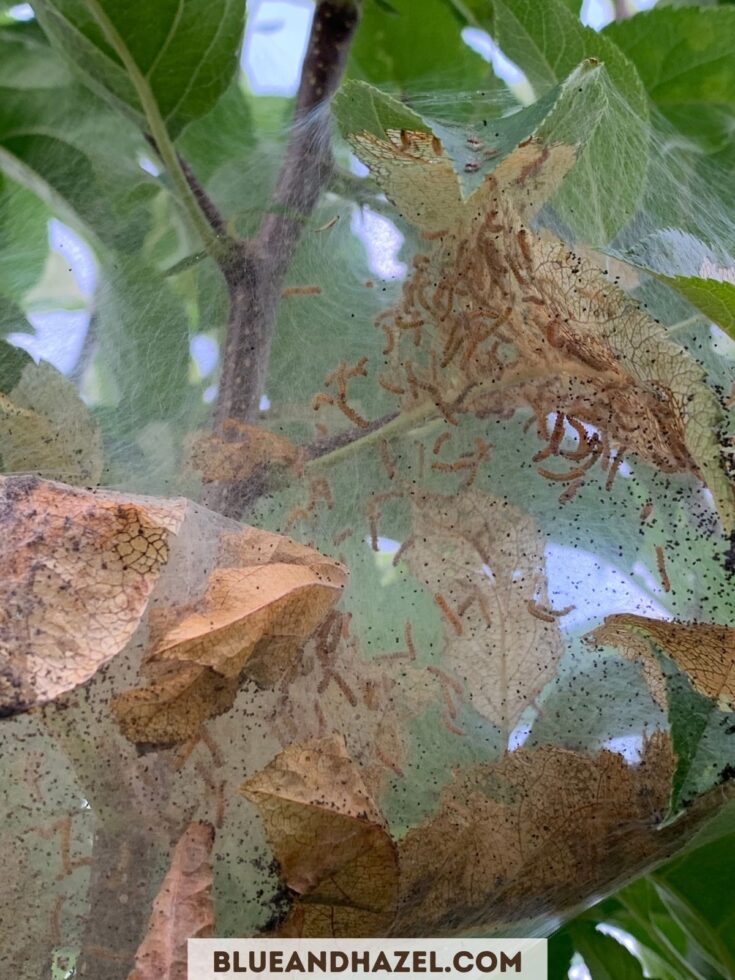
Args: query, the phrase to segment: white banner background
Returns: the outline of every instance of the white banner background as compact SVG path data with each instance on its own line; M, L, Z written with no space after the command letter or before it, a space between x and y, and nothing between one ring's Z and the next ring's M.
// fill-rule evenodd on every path
M198 939L188 941L188 980L218 980L249 975L255 980L334 977L343 980L363 980L367 977L383 978L392 977L444 977L448 980L513 977L523 980L547 980L547 942L541 939L364 939L360 940ZM308 955L326 952L328 964L330 953L339 952L348 956L348 965L336 971L308 970ZM250 955L254 954L256 967L262 960L261 953L272 954L266 962L276 968L250 971ZM369 967L355 970L351 968L353 953L369 957ZM305 970L288 970L287 966L294 952L298 954ZM280 964L271 960L274 952L281 952ZM392 969L380 968L386 958ZM399 951L405 951L407 955L400 964ZM338 964L344 963L344 957L337 957ZM386 956L375 963L381 953Z

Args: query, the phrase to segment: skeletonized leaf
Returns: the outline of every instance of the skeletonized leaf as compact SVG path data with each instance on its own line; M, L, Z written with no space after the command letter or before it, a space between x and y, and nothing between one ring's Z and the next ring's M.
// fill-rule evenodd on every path
M550 745L535 749L520 748L497 762L479 766L458 776L446 787L438 813L408 833L400 844L401 896L399 913L392 930L395 935L429 935L446 931L449 922L453 930L485 930L545 912L569 909L602 887L609 887L622 872L629 874L652 859L659 845L655 831L668 802L673 761L669 737L659 732L646 743L641 763L630 766L622 756L606 750L591 756Z
M134 968L127 980L187 980L187 939L192 938L208 938L214 935L215 918L212 893L213 879L211 856L214 839L214 829L209 823L193 822L186 829L176 845L169 870L154 901L146 935L137 952Z
M553 676L564 648L556 616L549 609L544 563L544 540L532 518L507 503L471 489L452 497L436 495L416 496L413 502L413 543L407 552L407 561L414 574L433 594L445 617L443 662L461 677L466 685L468 699L477 710L509 734L524 711Z
M152 502L105 492L92 493L30 477L0 478L1 519L0 562L2 569L0 615L0 713L9 715L48 701L88 680L99 668L123 649L141 620L151 592L168 557L170 535L176 531L183 517L183 502Z
M46 362L26 364L14 386L7 394L0 394L0 457L5 473L33 473L44 478L85 485L98 484L102 470L102 447L100 433L88 410L80 398L73 384Z
M1 561L4 573L0 587L0 712L9 715L49 701L87 681L96 671L126 647L140 625L145 625L153 644L144 659L143 671L154 683L149 688L123 693L112 705L123 730L135 741L176 742L197 733L203 720L227 710L237 693L240 672L253 654L266 663L271 652L294 654L338 598L346 578L344 569L335 562L284 537L237 524L186 501L127 496L105 491L90 492L30 477L0 477ZM148 604L165 568L168 573L151 611ZM191 569L191 554L199 554L202 569ZM175 561L167 567L175 540Z
M626 641L626 635L652 641L687 675L696 691L714 700L722 711L735 711L735 630L729 627L706 623L669 622L632 614L619 614L607 617L603 625L591 635L594 639L619 646Z
M279 935L326 936L379 936L387 930L395 913L398 885L398 869L395 845L387 832L385 822L363 782L361 774L347 752L341 736L333 735L289 747L243 785L243 793L258 806L280 867L284 884L298 896L288 919L279 929Z
M371 134L353 134L351 141L389 197L434 242L425 253L416 255L400 303L379 318L388 339L389 367L382 380L407 412L438 412L454 424L461 415L505 414L525 404L537 413L539 433L550 441L543 458L558 456L558 440L549 437L545 418L557 412L557 424L571 419L581 438L575 466L540 467L545 478L568 484L581 479L595 463L609 470L614 446L621 461L624 451L633 452L666 472L694 473L711 489L725 531L735 527L735 491L723 467L717 433L723 410L699 363L611 280L589 255L580 254L549 232L535 232L527 226L540 205L559 184L574 160L574 148L535 137L527 139L501 161L467 200L458 204L458 182L429 134L402 131L379 138Z
M179 664L169 672L145 687L131 689L120 694L112 704L113 713L123 733L130 741L150 745L183 742L196 737L200 732L205 721L229 710L233 703L239 687L239 677L227 678L208 668Z
M627 616L611 616L600 626L587 635L585 639L591 643L616 647L624 658L630 661L639 663L653 700L665 711L669 708L666 687L666 680L658 661L643 633L631 628L625 621Z

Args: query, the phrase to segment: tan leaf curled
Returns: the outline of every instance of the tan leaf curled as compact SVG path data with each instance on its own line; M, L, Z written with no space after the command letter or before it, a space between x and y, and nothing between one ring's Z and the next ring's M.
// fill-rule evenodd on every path
M141 620L151 593L168 558L170 538L183 520L183 501L154 501L105 492L90 492L30 477L0 478L0 563L3 573L0 584L0 714L12 714L46 702L88 680L103 665L123 649Z
M213 879L211 856L214 840L214 828L207 822L191 822L176 845L169 870L154 901L146 935L137 952L134 968L127 980L187 980L187 939L192 938L208 938L214 935L215 918L212 893Z
M590 639L624 648L637 640L642 641L647 648L643 663L655 658L650 646L651 641L688 676L695 690L716 702L721 711L735 711L735 630L729 627L706 623L670 622L633 614L616 614L606 618L603 625L590 634ZM637 654L641 647L637 643L634 648Z
M383 819L363 781L359 770L348 754L342 736L334 735L290 746L243 785L243 794L258 806L286 886L295 894L295 903L286 922L279 927L279 936L338 937L383 935L394 918L398 888L398 869L395 844L390 837Z
M501 728L507 737L524 711L553 676L564 648L557 618L550 609L544 567L544 540L533 519L508 503L471 489L453 496L413 495L413 542L405 553L410 569L435 598L444 618L443 663L465 682L468 699L477 710Z
M140 669L153 683L122 693L112 707L123 732L131 741L159 744L181 741L195 736L204 720L228 710L237 694L240 677L252 661L254 679L267 681L270 661L287 664L338 600L347 578L344 567L312 550L277 535L246 527L241 533L224 536L221 566L211 571L203 597L189 605L167 610L154 621L160 626Z
M615 647L625 659L639 664L651 696L657 705L665 711L669 710L665 676L649 642L643 634L621 623L615 621L617 617L611 616L603 624L584 637L589 644Z

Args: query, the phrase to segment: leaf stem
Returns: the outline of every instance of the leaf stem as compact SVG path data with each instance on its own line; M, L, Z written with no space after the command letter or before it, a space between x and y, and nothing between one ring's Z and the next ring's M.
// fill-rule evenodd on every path
M121 60L133 83L159 155L175 187L181 204L189 216L207 251L216 256L221 250L221 244L187 179L155 97L146 78L136 63L123 39L98 0L84 0L86 6L103 32L108 42Z
M422 422L436 419L440 413L437 407L431 400L420 404L407 412L398 414L382 425L365 432L364 434L330 452L311 458L304 468L308 471L330 467L382 440L394 438L398 435L415 428Z
M371 426L363 435L359 435L360 430L356 430L355 438L331 451L319 455L315 454L307 463L305 469L311 471L332 466L382 440L390 439L418 427L422 422L437 421L441 418L441 410L433 401L428 400L407 411L388 417L384 424ZM506 390L547 376L548 372L544 370L530 369L516 371L505 380L501 380L487 387L493 392ZM312 446L312 452L318 451L318 446Z

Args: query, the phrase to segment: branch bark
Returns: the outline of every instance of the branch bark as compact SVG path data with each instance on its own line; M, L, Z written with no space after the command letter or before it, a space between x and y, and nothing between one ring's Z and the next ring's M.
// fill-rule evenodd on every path
M316 6L298 92L292 131L269 211L254 239L233 244L221 267L229 290L230 306L215 420L217 428L229 419L256 420L265 387L277 308L283 283L306 222L332 174L328 102L339 84L359 15L356 0L319 0ZM208 495L206 504L230 516L240 516L237 487L214 485Z

